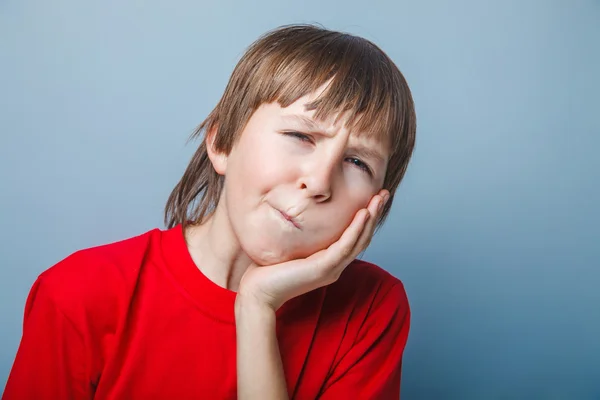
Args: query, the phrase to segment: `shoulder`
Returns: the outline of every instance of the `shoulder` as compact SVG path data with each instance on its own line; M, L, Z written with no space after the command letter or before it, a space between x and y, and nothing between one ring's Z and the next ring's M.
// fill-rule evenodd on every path
M398 279L380 267L372 263L360 260L354 260L346 269L335 283L325 287L324 301L321 310L329 327L336 326L343 327L344 334L351 342L365 332L370 335L384 330L393 325L393 330L398 334L400 330L408 329L410 322L410 306L403 283Z
M386 307L390 308L390 313L394 308L399 309L403 308L408 309L409 305L407 296L403 282L385 270L373 263L357 259L352 262L341 275L339 280L331 286L330 290L334 292L336 296L350 300L349 297L359 304L365 305L365 303L369 304L373 307Z
M328 345L334 348L330 372L322 390L323 398L333 399L342 398L398 398L399 392L402 356L406 345L410 326L410 313L408 301L403 283L397 278L375 264L355 259L346 269L338 281L327 288L326 302L327 316L321 320L327 320L326 331Z
M406 343L410 326L410 307L403 283L397 278L373 263L355 259L346 269L335 283L326 288L325 300L321 311L325 313L322 319L329 337L333 338L328 343L336 343L336 351L335 362L341 374L356 365L361 364L361 360L366 360L367 369L381 368L384 360L395 363L399 362ZM345 364L339 364L344 360Z
M89 290L99 287L110 285L112 281L127 279L128 276L135 275L142 265L146 255L151 248L152 237L159 230L155 229L142 234L115 242L96 246L76 251L41 273L39 279L48 290L56 291L56 296L68 296L78 294L85 295Z
M75 319L91 314L97 316L106 313L114 313L119 306L121 301L135 287L140 271L143 267L152 248L155 236L161 234L157 228L137 236L76 251L52 266L40 274L32 289L29 302L33 301L32 295L42 293L45 300L50 301L68 317Z

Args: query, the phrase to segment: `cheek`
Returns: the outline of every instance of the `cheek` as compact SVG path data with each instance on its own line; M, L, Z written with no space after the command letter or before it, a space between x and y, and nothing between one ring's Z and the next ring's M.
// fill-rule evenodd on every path
M259 191L263 194L279 184L289 182L294 176L294 169L292 168L295 163L285 153L268 141L262 141L258 146L254 146L252 150L244 154L239 164L236 169L239 170L239 183L244 185L249 191L248 193Z
M367 201L361 199L360 201L348 202L332 203L328 209L321 210L321 215L314 217L318 222L313 232L312 241L313 245L319 249L327 247L339 239L345 230L352 222L357 212L362 208Z
M294 177L293 169L291 168L292 164L287 160L272 156L268 156L257 162L260 169L251 177L248 178L254 180L256 186L261 188L263 192L271 190L275 188L279 185L289 183Z

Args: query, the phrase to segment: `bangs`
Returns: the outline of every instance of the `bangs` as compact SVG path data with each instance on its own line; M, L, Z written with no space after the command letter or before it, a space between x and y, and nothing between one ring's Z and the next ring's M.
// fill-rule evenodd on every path
M277 101L282 107L287 107L303 96L313 93L327 83L326 88L318 98L307 105L307 110L314 110L316 119L323 120L335 117L336 122L343 116L347 118L346 125L357 134L377 138L390 144L393 148L397 146L396 140L404 130L404 121L409 120L412 107L412 101L408 87L397 67L379 48L369 41L347 34L315 31L314 29L301 35L295 35L290 31L287 40L281 40L281 31L276 38L267 36L262 39L262 53L255 64L254 79L256 86L253 108L257 108L261 104ZM294 36L302 37L302 43L292 39ZM289 30L302 30L303 26L295 26Z

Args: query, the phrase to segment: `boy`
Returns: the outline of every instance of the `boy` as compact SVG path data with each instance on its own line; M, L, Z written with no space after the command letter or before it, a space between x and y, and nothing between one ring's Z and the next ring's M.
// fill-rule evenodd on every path
M409 329L409 305L401 282L373 264L353 259L367 247L375 228L384 221L413 150L416 124L411 93L400 71L380 49L364 39L308 25L286 26L264 35L249 48L236 67L220 102L192 136L205 135L183 176L171 194L165 210L166 231L157 229L130 239L76 252L40 275L27 299L23 336L4 395L4 399L287 399L398 399L402 356Z

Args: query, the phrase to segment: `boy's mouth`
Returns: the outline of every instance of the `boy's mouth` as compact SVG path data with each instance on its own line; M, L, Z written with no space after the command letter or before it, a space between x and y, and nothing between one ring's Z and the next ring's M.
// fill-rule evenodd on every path
M285 213L286 212L280 211L278 210L281 216L286 220L296 227L297 229L301 229L301 227L298 221L294 218Z

